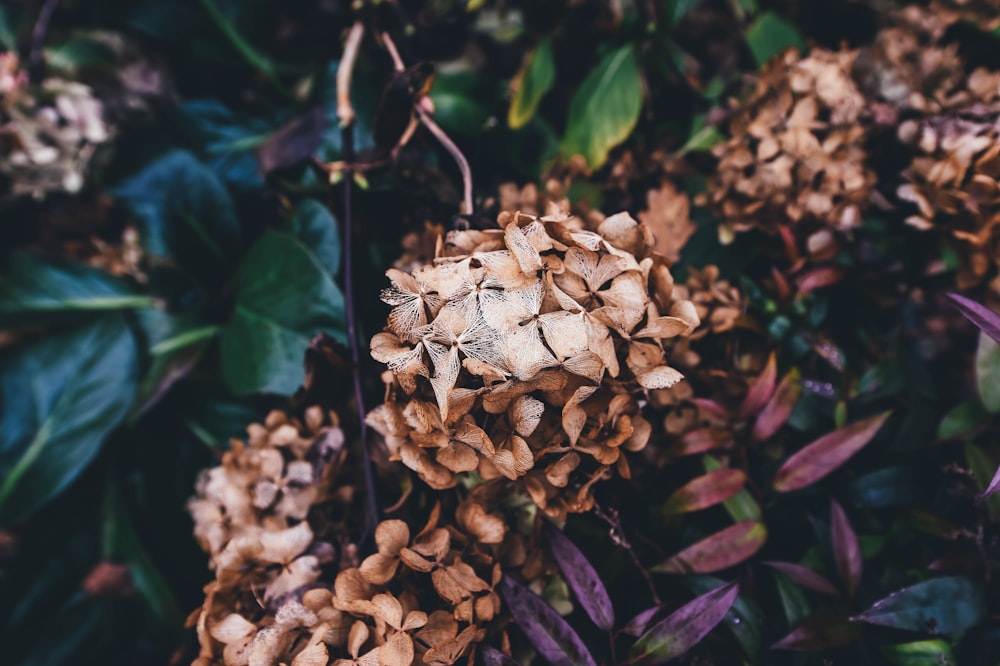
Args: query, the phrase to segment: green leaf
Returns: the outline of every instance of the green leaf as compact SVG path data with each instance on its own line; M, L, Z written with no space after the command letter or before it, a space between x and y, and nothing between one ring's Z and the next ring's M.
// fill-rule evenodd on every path
M951 649L950 645L944 641L939 639L919 641L895 645L886 645L881 647L881 652L893 666L955 666L957 663Z
M789 628L796 627L811 614L812 610L803 590L784 574L774 570L773 575L776 584L786 621Z
M322 330L346 342L343 295L317 258L293 236L283 233L271 233L264 236L248 253L238 271L235 313L223 329L221 342L222 370L227 384L235 394L259 393L292 394L304 380L303 355L312 337Z
M508 112L508 126L512 129L519 129L528 123L534 115L541 100L554 84L556 71L551 37L545 37L528 57L514 81L514 92Z
M336 276L339 271L341 258L341 240L336 221L326 206L313 199L305 199L296 207L292 220L293 229L299 240L311 250L323 265L329 275Z
M983 404L987 411L992 414L1000 412L1000 344L981 331L979 335L979 342L976 357L976 374L977 388Z
M597 169L606 161L609 151L627 139L637 123L643 102L643 92L640 72L634 45L629 44L606 55L588 75L572 98L566 130L561 149L565 156L582 155L591 169Z
M174 264L204 281L220 281L227 276L240 249L240 229L230 196L213 170L201 163L187 151L175 150L160 158L114 190L114 194L125 202L142 224L142 241L147 254Z
M781 18L774 12L769 11L760 15L747 30L746 37L747 43L760 67L767 62L771 57L784 50L791 47L805 49L806 45L802 37L795 27Z
M990 486L997 468L996 462L979 447L971 443L967 443L964 448L967 463L975 478L980 490L985 492ZM1000 495L992 495L984 499L993 520L1000 519Z
M988 416L980 402L976 400L970 400L959 404L950 410L941 421L938 431L938 437L942 439L959 438L970 433L985 424Z
M442 73L435 77L432 89L429 95L434 104L434 117L446 131L475 136L481 134L488 124L491 116L491 106L487 100L493 96L492 91L484 84L484 80L468 71L458 71L451 73Z
M0 430L0 511L5 518L20 517L33 511L65 490L83 471L98 453L106 437L123 419L133 399L137 381L137 345L121 314L108 314L78 329L50 336L24 349L0 367L0 391L5 408Z
M963 632L977 625L987 617L988 606L983 586L963 577L943 577L922 582L900 590L875 603L867 610L853 619L857 621L900 629L937 634L950 634Z
M914 468L903 466L894 466L868 472L851 481L848 491L852 504L859 507L880 508L905 507L920 504L925 486L920 475Z
M102 271L80 265L47 263L26 252L15 252L10 257L10 269L8 274L0 283L0 325L14 325L56 314L79 313L150 307L153 301L148 297L136 294L123 282Z
M250 188L264 185L253 150L266 142L269 135L279 124L237 114L216 100L205 99L188 102L179 111L187 130L196 135L196 139L207 155L207 162L222 180L235 186Z

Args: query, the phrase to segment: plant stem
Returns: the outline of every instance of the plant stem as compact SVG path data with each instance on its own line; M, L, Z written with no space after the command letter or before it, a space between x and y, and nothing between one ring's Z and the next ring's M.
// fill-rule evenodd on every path
M421 121L450 154L458 166L463 182L463 199L459 211L460 215L471 215L473 208L473 189L471 169L467 160L459 148L421 105L418 99L415 109ZM387 32L381 33L382 40L392 59L397 73L405 72L405 65L393 40Z
M28 70L31 80L37 83L40 79L44 68L44 43L53 14L60 0L45 0L39 12L32 30L30 52L29 50Z
M354 236L352 206L353 172L351 165L354 159L353 125L348 124L341 127L343 157L346 165L343 178L344 196L344 248L345 300L347 324L347 333L352 362L352 378L354 395L359 421L360 443L365 489L368 524L364 534L359 541L363 543L374 530L379 520L379 515L374 476L370 454L368 450L366 416L361 378L361 355L358 336L357 315L355 297L353 240Z
M604 511L596 502L593 511L600 518L610 527L610 537L616 544L625 549L633 563L645 580L649 589L654 605L660 605L662 602L656 590L655 585L649 572L642 564L628 539L618 516Z
M351 103L350 92L352 76L359 50L364 34L364 26L361 21L357 21L350 30L346 39L343 53L337 70L336 79L337 101L337 113L341 127L349 127L355 119L355 112Z

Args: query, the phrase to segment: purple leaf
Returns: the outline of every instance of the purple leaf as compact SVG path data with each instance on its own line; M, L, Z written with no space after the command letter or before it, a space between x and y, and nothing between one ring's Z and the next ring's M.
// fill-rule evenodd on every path
M721 586L689 602L655 625L639 638L630 651L630 664L661 663L681 655L701 641L713 628L721 622L737 598L739 590L736 583L732 582Z
M861 579L863 562L862 555L857 537L842 507L836 501L831 499L831 524L833 552L839 575L846 585L849 595L853 596Z
M504 576L499 584L498 588L514 619L525 635L541 656L552 664L562 666L597 666L585 644L565 620L545 601L528 589L508 576Z
M266 142L257 149L257 158L261 173L266 176L274 171L293 166L310 157L320 146L326 126L325 110L322 106L318 106L292 120L273 132Z
M1000 468L998 468L985 491L980 495L980 499L984 499L1000 491Z
M631 619L622 630L623 633L637 638L644 633L652 623L655 618L663 612L663 606L655 606L641 612Z
M518 662L503 653L499 650L489 645L483 644L480 649L480 653L484 666L519 666Z
M955 293L946 294L952 301L955 306L964 316L995 341L1000 342L1000 315L981 304Z
M839 591L829 580L812 569L803 565L788 562L772 561L765 561L764 564L784 574L791 580L802 587L827 595L838 595Z
M558 529L550 528L548 532L552 552L567 584L574 594L580 604L595 625L606 631L611 631L614 627L614 613L612 603L606 590L597 573L575 544Z

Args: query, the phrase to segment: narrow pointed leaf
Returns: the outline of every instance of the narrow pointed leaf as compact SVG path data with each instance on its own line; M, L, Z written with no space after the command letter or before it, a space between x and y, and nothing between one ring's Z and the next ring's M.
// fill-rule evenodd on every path
M664 514L678 514L696 511L713 506L728 499L740 491L746 483L746 474L740 470L728 468L721 468L694 479L677 490L670 496L663 506L662 510Z
M824 594L836 596L840 593L835 586L825 577L808 567L800 564L776 561L765 561L764 564L782 573L799 586Z
M760 608L753 602L740 593L719 626L726 627L741 646L750 663L757 663L761 645L761 625L764 617ZM685 576L680 582L688 591L699 595L707 593L723 585L725 581L710 575Z
M863 563L862 556L857 536L852 527L846 514L841 506L835 500L831 500L831 527L833 552L839 575L847 587L848 593L853 596L861 579Z
M876 416L856 422L822 437L802 449L790 457L781 467L776 474L773 484L774 489L780 492L788 492L806 487L826 476L846 462L853 455L870 442L889 416L887 412Z
M762 522L748 520L734 524L692 545L660 564L654 567L652 571L666 573L709 573L733 566L749 558L761 548L767 539L767 531Z
M573 592L581 606L596 626L609 632L614 626L614 614L612 604L608 594L596 571L572 541L559 530L552 527L549 531L549 538L553 554L567 584Z
M980 333L975 362L977 390L983 406L991 414L1000 413L1000 343L996 342L985 333Z
M646 632L647 629L653 624L657 617L662 615L664 611L663 606L655 606L641 612L631 619L622 630L621 632L634 637L638 637Z
M565 156L583 155L589 169L597 169L607 160L608 152L627 138L631 133L639 117L643 101L642 79L635 47L629 44L607 54L589 74L571 100L566 130L561 149Z
M937 634L949 634L963 632L977 625L987 617L988 607L983 586L963 577L944 577L930 580L902 589L876 602L867 610L852 620L900 629Z
M732 496L723 501L723 505L734 521L738 522L746 520L761 520L762 513L758 503L745 486ZM723 463L718 459L706 454L702 460L706 472L712 472L723 468Z
M764 369L758 377L754 379L738 411L740 417L745 418L759 412L773 395L777 378L777 372L776 355L772 352Z
M630 664L661 663L681 655L701 641L708 633L720 623L735 601L739 590L734 582L722 586L698 597L675 611L663 620L657 623L638 639L630 652Z
M517 662L513 659L492 646L488 645L481 645L480 652L484 666L519 666Z
M788 420L802 392L801 377L799 371L795 367L784 376L768 402L761 411L753 427L752 435L753 441L764 441L773 436Z
M861 636L860 626L850 623L847 616L839 614L819 614L808 619L779 641L772 645L772 649L799 651L817 651L849 645L857 641Z
M962 314L995 341L1000 342L1000 315L994 312L984 305L978 303L956 293L947 293L948 297Z
M541 100L555 82L556 71L551 38L543 39L528 57L514 82L514 92L508 112L508 127L516 130L527 124L533 117Z
M986 489L980 496L980 498L986 498L1000 491L1000 468L998 468Z
M498 586L500 593L519 627L541 656L550 663L563 665L596 666L596 662L581 639L569 625L564 618L542 599L521 584L505 576Z

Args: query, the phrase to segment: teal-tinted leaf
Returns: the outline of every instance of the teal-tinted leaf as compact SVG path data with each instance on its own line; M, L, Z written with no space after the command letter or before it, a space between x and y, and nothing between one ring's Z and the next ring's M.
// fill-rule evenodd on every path
M747 31L746 36L747 43L751 50L758 65L762 65L779 52L791 47L805 49L805 42L797 29L773 12L769 11L760 15L753 23Z
M959 438L970 433L985 424L988 415L984 409L982 403L977 400L970 400L958 404L947 413L942 420L938 429L938 437L944 439Z
M292 219L292 226L296 235L302 243L308 247L323 265L329 275L336 276L339 271L341 258L341 240L336 221L326 206L313 199L306 199L299 203Z
M993 414L1000 412L1000 345L985 333L981 332L979 336L979 342L976 357L976 379L978 391L983 404L987 411Z
M0 46L9 51L16 51L17 47L17 22L14 17L14 7L0 6Z
M722 622L737 640L751 663L755 663L760 650L762 638L761 633L761 626L763 619L763 615L759 607L752 601L743 595L738 595ZM696 594L704 594L722 585L726 582L713 576L700 575L684 577L681 582L687 589Z
M192 370L210 343L220 331L220 326L208 325L188 317L174 316L160 309L151 308L139 311L137 319L145 334L151 364L143 376L138 389L136 401L131 419L148 409L162 398L170 388Z
M630 44L607 54L588 75L572 98L566 130L561 149L565 156L582 155L591 169L597 169L606 161L609 151L627 139L638 120L643 101L641 76L634 46Z
M36 509L60 493L78 477L98 453L106 437L123 419L133 399L137 381L137 345L121 314L109 314L75 330L53 335L22 350L0 368L0 389L4 406L0 444L0 510L5 519L22 516Z
M11 255L9 272L0 283L0 325L13 325L36 319L40 316L71 313L79 313L149 307L153 301L148 297L136 294L123 282L102 271L81 265L47 263L26 252L16 252Z
M956 666L957 662L948 643L942 639L919 641L894 645L886 645L881 647L882 655L894 666Z
M203 280L218 280L227 274L240 247L240 230L231 198L214 171L201 163L190 152L172 151L154 162L139 173L119 186L114 193L125 202L141 222L143 244L147 252L158 260L173 263Z
M636 641L630 652L629 664L647 664L662 663L683 654L700 642L705 636L721 622L735 602L739 589L734 582L725 584L702 595L684 605L650 628Z
M900 629L937 634L949 634L963 632L977 625L987 617L988 606L983 586L968 579L960 577L945 577L930 580L902 589L876 602L866 611L852 619L863 622Z
M188 102L180 110L187 127L197 134L199 142L208 158L208 163L222 180L233 185L247 188L260 187L263 183L253 151L264 143L277 124L262 120L238 115L218 101L207 99Z
M541 100L554 83L556 72L551 37L547 37L530 53L513 83L514 91L507 117L508 125L511 129L519 129L529 122L534 115Z
M920 502L925 487L922 483L921 475L914 468L902 466L894 466L869 472L852 480L848 487L848 494L854 506L872 508L885 508L913 506Z
M53 72L58 72L67 76L74 76L82 68L91 68L104 67L113 64L115 58L114 54L109 47L98 39L86 34L77 34L62 42L57 43L45 48L44 55L46 66Z
M248 253L237 274L237 294L234 314L223 330L221 343L222 369L227 384L236 394L263 393L291 394L304 380L303 355L313 335L324 331L345 342L344 307L343 295L315 256L292 235L281 233L271 233L264 236Z

